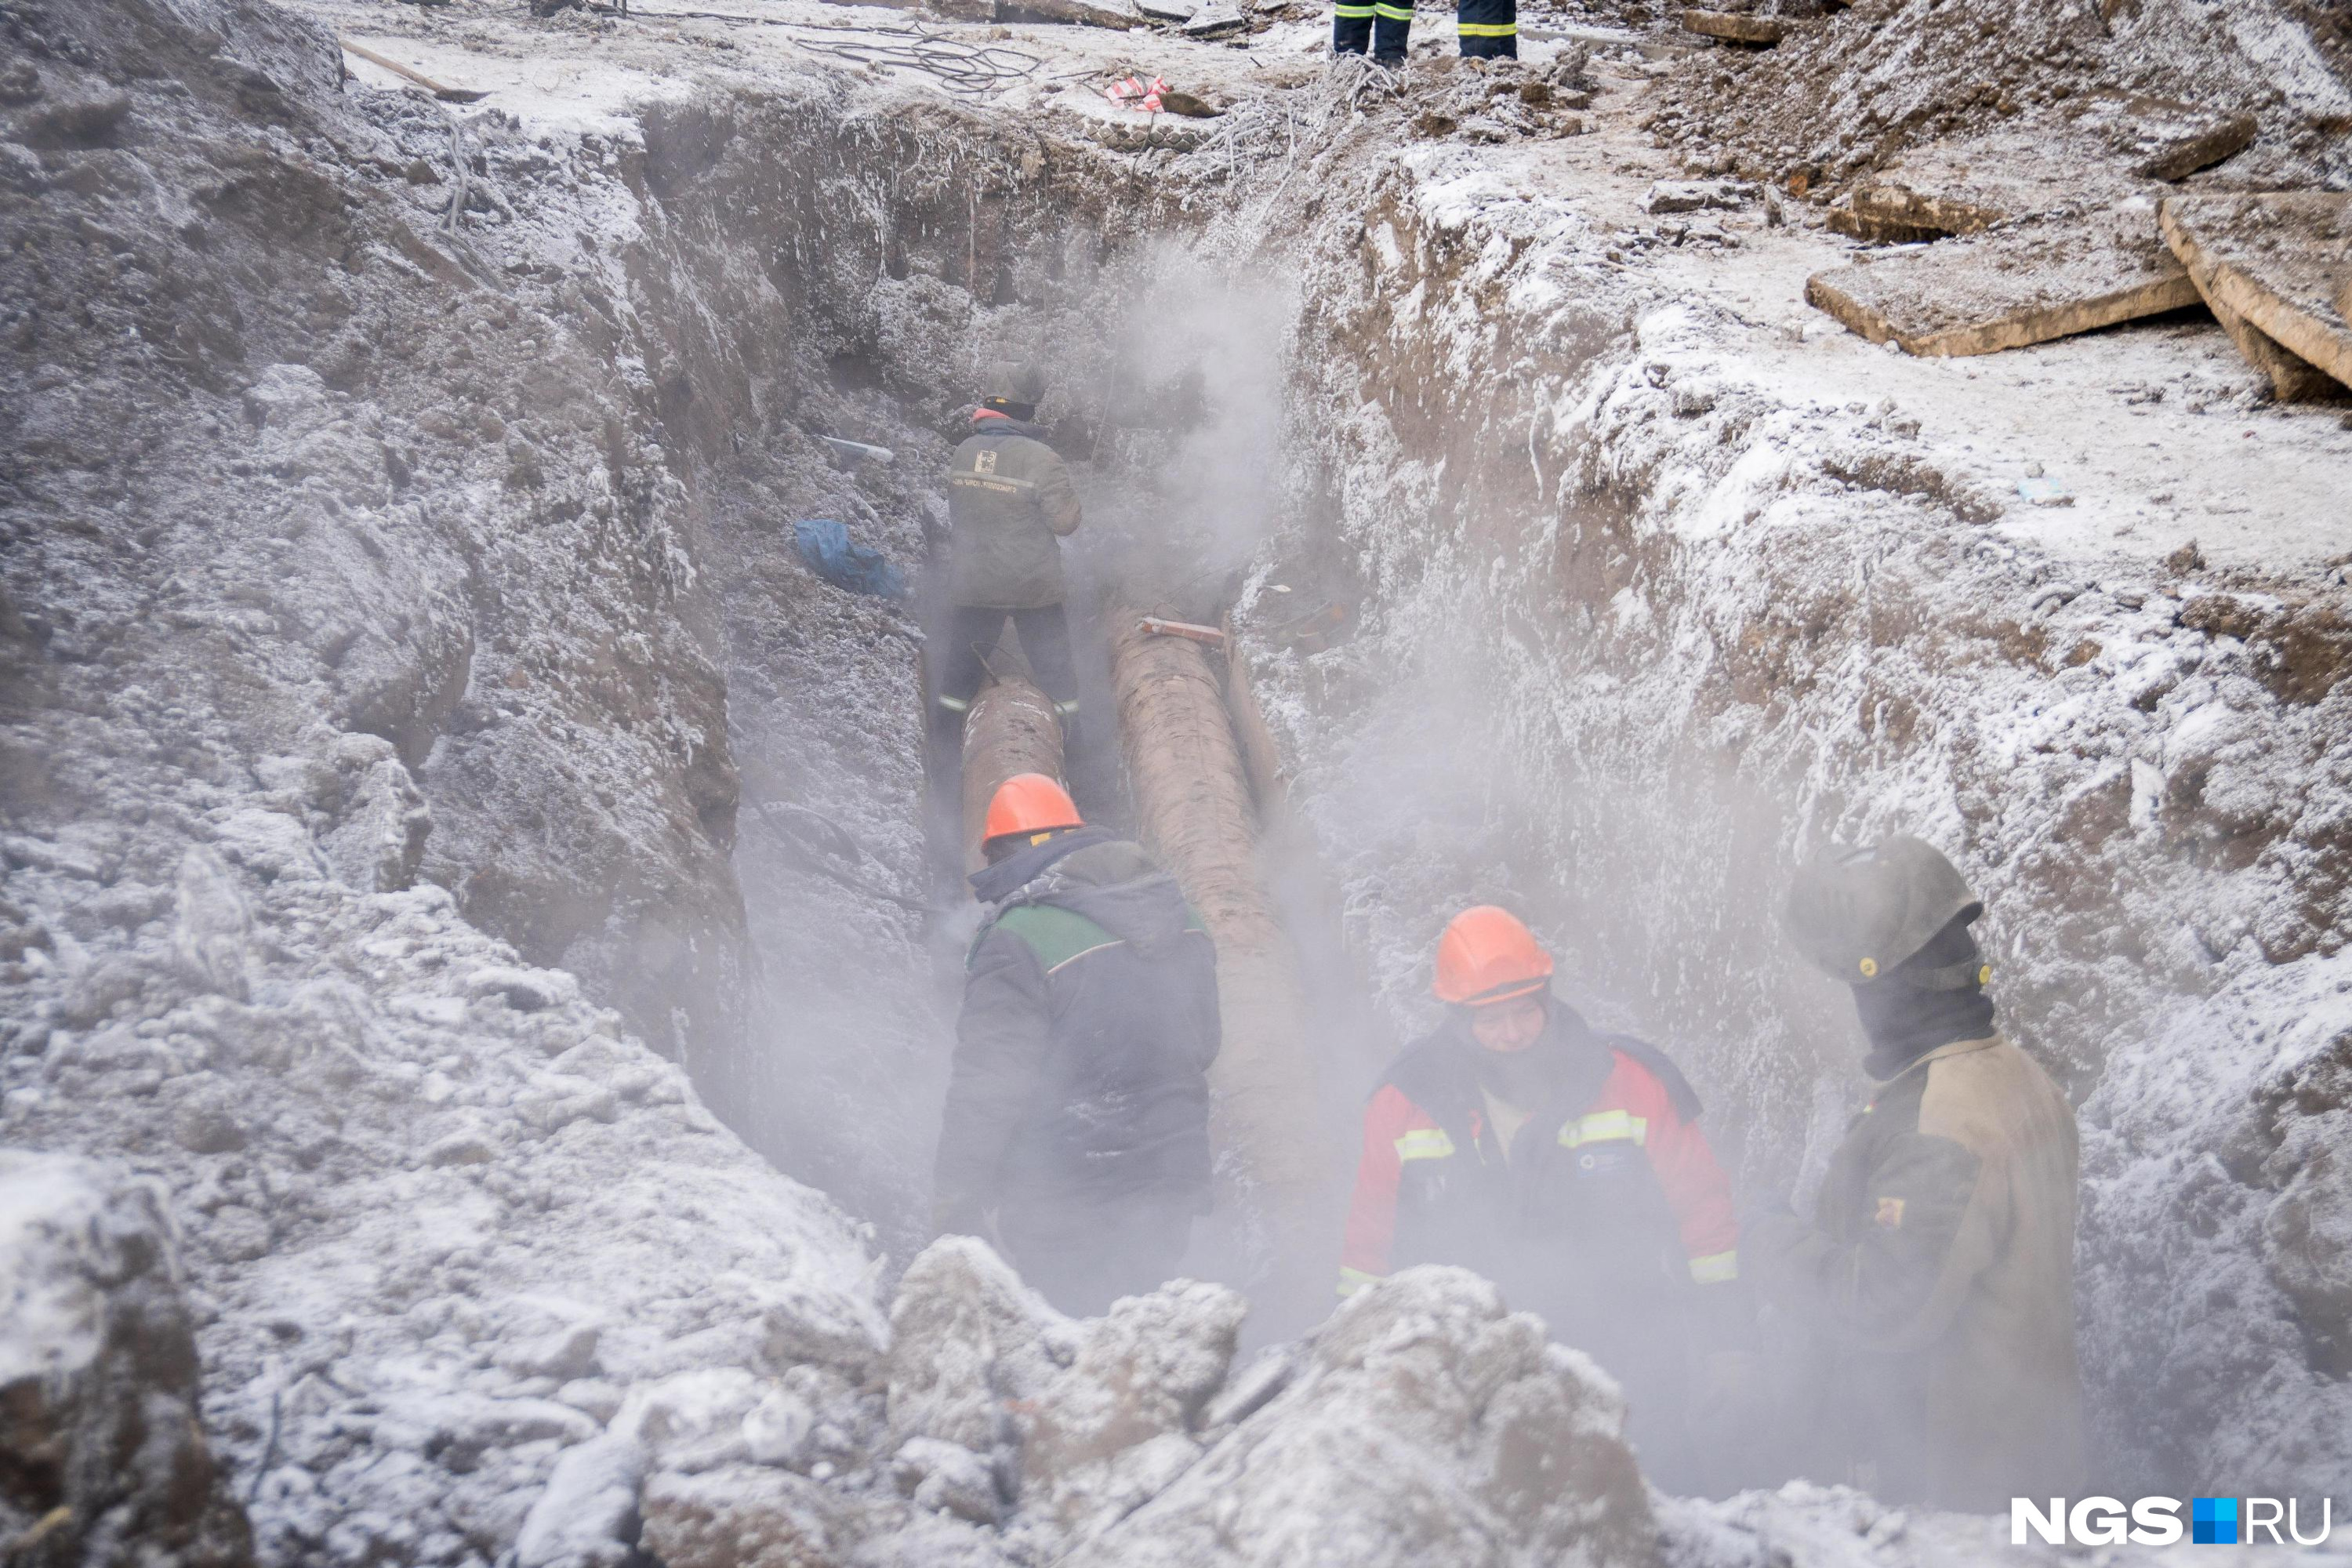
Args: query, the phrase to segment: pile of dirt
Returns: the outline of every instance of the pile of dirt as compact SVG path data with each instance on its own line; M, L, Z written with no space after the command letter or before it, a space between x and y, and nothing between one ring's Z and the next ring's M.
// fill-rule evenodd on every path
M1867 0L1820 18L1786 17L1783 42L1766 51L1727 47L1699 51L1664 87L1653 130L1698 168L1783 180L1801 191L1849 181L1921 144L2004 125L2068 131L2084 95L2108 90L2252 113L2261 127L2252 145L2206 178L2236 187L2322 184L2352 176L2352 102L2335 26L2269 0L2225 8L2196 6L2188 0L2106 0L2101 6L2053 7L2016 0Z

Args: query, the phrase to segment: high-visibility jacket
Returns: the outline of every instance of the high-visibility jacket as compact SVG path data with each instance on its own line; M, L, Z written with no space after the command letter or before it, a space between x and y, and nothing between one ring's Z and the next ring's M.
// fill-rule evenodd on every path
M1559 1052L1553 1085L1505 1147L1480 1080L1479 1047L1458 1024L1407 1049L1371 1099L1342 1256L1342 1295L1413 1263L1451 1263L1474 1268L1496 1281L1513 1306L1543 1314L1556 1336L1609 1358L1612 1344L1638 1360L1738 1277L1738 1228L1728 1183L1696 1121L1700 1105L1680 1073L1664 1055L1637 1040L1598 1034L1556 1000L1545 1039L1533 1048Z

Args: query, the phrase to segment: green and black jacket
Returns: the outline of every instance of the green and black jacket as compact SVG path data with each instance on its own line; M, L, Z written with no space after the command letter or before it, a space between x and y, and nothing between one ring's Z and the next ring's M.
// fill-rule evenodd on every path
M1048 841L973 877L974 888L994 909L972 946L936 1173L941 1197L991 1206L1112 1202L1145 1194L1206 1200L1210 1176L1207 1070L1221 1045L1214 947L1174 882L1136 846L1091 829Z

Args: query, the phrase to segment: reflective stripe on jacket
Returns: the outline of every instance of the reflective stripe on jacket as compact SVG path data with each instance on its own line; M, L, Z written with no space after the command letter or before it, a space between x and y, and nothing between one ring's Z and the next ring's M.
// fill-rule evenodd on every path
M1519 1128L1507 1157L1478 1089L1476 1046L1459 1034L1444 1032L1406 1052L1367 1107L1361 1156L1343 1246L1341 1293L1412 1263L1444 1262L1475 1268L1504 1285L1514 1303L1559 1320L1693 1284L1722 1285L1737 1278L1738 1229L1728 1184L1696 1120L1697 1102L1669 1061L1640 1042L1592 1035L1571 1011L1554 1002L1558 1026L1578 1037L1591 1058L1580 1079Z

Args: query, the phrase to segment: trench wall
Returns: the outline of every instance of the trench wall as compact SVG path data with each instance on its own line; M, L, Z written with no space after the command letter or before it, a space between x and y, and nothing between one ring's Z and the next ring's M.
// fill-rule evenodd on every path
M751 962L744 1033L697 1068L707 1092L757 1148L880 1222L902 1258L929 1236L920 1230L972 904L950 869L956 827L927 828L920 679L928 555L946 533L940 477L983 368L995 356L1068 360L1100 351L1125 286L1119 266L1132 191L1097 151L978 117L925 95L887 96L814 72L750 92L649 109L630 180L643 232L628 254L628 342L694 504L715 647L729 676L729 740L743 788L736 867L744 887ZM824 585L793 555L793 522L835 517L903 571L911 596L895 603ZM1069 371L1047 406L1091 491L1098 432L1076 417L1093 405ZM887 445L896 461L847 468L828 454L819 434ZM1106 526L1098 512L1072 567L1081 595ZM1107 669L1090 672L1100 723L1108 725ZM950 790L927 809L955 816Z
M1780 410L1691 331L1693 303L1633 295L1550 217L1391 171L1360 214L1320 224L1294 344L1294 526L1270 551L1244 616L1271 614L1273 577L1360 604L1354 638L1318 655L1259 645L1260 693L1298 776L1293 797L1342 883L1346 925L1399 1029L1426 1023L1427 956L1445 909L1489 897L1528 910L1566 954L1569 987L1601 1016L1667 1044L1692 1071L1749 1191L1814 1178L1861 1096L1860 1037L1843 992L1808 971L1776 930L1790 869L1819 843L1910 829L1949 849L1989 902L1984 934L2006 1028L2055 1073L2083 1108L2085 1186L2079 1258L2084 1344L2110 1489L2122 1496L2224 1474L2293 1475L2311 1492L2336 1484L2352 1396L2335 1376L2341 1270L2310 1237L2348 1205L2330 1144L2344 1134L2343 892L2347 881L2345 593L2316 574L2250 582L2069 575L1985 522L1980 501L1873 440L1811 451L1788 442Z

